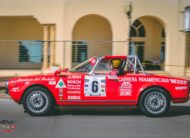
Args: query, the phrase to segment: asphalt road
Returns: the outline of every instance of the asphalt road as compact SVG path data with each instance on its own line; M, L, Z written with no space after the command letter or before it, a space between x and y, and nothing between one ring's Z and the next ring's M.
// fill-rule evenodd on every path
M25 113L24 112L22 106L15 103L13 101L0 99L0 120L11 120L15 121L16 127L13 132L7 133L0 130L0 138L59 138L63 137L64 138L190 138L190 103L186 104L178 105L179 106L174 105L169 112L166 117L156 118L150 118L143 115L136 108L116 107L85 107L81 108L81 107L64 108L58 109L48 116L40 117L32 117Z

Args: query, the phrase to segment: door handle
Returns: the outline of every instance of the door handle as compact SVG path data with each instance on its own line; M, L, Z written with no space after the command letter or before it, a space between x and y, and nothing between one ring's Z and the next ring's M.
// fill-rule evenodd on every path
M109 77L108 75L108 79L113 81L118 82L118 77L114 75L115 76L110 75Z
M114 78L116 79L109 79L116 82L118 82L118 79Z

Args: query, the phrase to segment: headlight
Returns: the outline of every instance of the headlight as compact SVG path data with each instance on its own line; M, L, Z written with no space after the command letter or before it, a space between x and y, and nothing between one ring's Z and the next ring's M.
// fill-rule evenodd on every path
M8 85L9 83L10 82L6 81L5 86L5 88L8 88Z

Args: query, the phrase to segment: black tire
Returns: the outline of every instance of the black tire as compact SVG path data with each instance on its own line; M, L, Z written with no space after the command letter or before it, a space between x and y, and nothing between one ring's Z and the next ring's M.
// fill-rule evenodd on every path
M168 93L163 89L159 87L153 87L144 91L140 97L138 106L142 113L143 113L148 116L153 117L158 117L162 116L166 114L170 107L170 97Z
M51 110L53 106L53 99L51 95L47 89L43 87L37 86L33 86L35 87L32 87L26 90L24 95L23 98L23 106L25 111L29 114L33 116L40 116L47 115Z

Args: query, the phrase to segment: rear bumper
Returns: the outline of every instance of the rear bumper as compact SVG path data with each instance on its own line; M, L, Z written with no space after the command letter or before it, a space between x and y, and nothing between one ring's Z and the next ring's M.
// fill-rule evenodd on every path
M190 99L188 98L181 98L179 99L173 99L173 103L184 103L188 101Z

